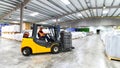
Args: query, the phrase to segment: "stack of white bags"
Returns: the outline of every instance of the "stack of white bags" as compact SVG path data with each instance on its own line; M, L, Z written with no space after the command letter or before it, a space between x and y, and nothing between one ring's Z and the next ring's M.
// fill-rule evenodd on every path
M17 33L17 34L14 32L20 32L20 26L18 25L8 25L10 26L6 26L2 27L2 32L1 37L2 37L15 40L21 41L23 36L23 33Z
M22 41L23 33L15 34L8 34L2 33L2 36L0 36L4 38L11 39L21 41Z
M87 35L86 32L71 32L72 34L72 39L81 38L85 37Z
M19 32L20 28L20 26L18 25L8 25L10 26L6 26L2 27L2 32Z
M120 58L120 31L111 31L109 32L105 32L101 33L101 39L102 39L105 46L105 51L108 56L116 58Z
M1 34L2 37L15 40L22 41L23 34L25 32L29 32L30 33L29 37L33 36L32 35L32 30L27 30L23 31L23 33L18 33L20 34L16 33L18 34L12 32L19 32L19 30L20 26L18 25L12 25L8 26L2 27L2 36ZM81 38L85 37L87 34L86 32L71 32L72 34L72 39ZM44 31L49 33L49 30L44 30ZM8 33L3 33L5 32L10 32ZM11 32L13 33L10 33Z

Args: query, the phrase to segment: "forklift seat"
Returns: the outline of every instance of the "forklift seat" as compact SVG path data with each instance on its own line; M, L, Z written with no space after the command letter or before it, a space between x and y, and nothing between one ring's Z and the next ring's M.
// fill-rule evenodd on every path
M48 42L48 40L46 38L42 37L38 34L39 40L42 40Z

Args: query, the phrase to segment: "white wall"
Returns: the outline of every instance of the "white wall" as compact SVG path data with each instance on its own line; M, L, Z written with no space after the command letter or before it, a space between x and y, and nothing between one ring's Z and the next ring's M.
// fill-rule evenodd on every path
M100 26L105 25L103 26L114 25L118 25L116 26L120 25L120 18L91 18L82 20L77 20L74 22L70 22L60 23L60 25L65 26L79 27L80 26Z
M99 29L102 31L109 31L114 30L112 26L90 26L89 29L90 27L90 32L96 33L96 30Z

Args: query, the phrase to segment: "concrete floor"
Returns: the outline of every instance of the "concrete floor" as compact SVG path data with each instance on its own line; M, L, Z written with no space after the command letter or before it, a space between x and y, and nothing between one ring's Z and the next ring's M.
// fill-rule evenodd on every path
M101 40L100 41L100 37L96 35L91 35L93 36L88 36L84 38L73 40L73 45L75 48L73 51L69 52L62 53L56 54L52 55L54 54L45 54L33 55L29 57L24 57L20 52L20 45L21 43L16 41L10 40L8 40L0 38L0 68L120 68L120 61L108 60L109 59L105 57L104 52L104 46Z

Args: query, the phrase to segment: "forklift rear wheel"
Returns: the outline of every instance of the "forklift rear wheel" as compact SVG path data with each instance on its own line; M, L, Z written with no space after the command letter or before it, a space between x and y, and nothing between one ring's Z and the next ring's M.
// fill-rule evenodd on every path
M22 50L22 54L25 56L29 56L31 53L31 49L29 48L25 48Z
M59 47L57 46L53 46L51 50L52 53L55 54L59 53Z

